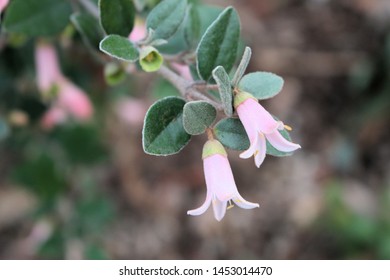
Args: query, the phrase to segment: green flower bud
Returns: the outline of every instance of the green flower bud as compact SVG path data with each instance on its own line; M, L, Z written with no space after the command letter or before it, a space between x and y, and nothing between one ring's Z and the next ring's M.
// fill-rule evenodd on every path
M213 155L218 154L225 156L227 156L226 150L225 149L221 143L217 140L213 139L214 140L208 140L204 145L202 155L202 159L204 159L208 157Z
M234 108L236 108L242 103L248 99L251 98L257 101L258 101L252 94L245 92L241 91L237 91L239 92L234 96Z
M155 48L150 46L145 46L147 47L143 47L140 51L140 61L139 61L142 68L145 72L154 72L160 69L161 66L163 62L163 58L159 52Z
M116 63L109 63L105 66L104 70L104 74L106 82L110 85L113 86L118 84L124 80L126 76L126 73L122 66Z

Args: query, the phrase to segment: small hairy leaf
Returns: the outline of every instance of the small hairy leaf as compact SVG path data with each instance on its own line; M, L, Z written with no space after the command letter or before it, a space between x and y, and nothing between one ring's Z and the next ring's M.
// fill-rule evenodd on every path
M239 82L243 76L249 63L251 58L252 52L250 47L246 47L243 54L241 61L236 71L232 80L232 84L234 88Z
M197 69L200 77L205 81L209 80L212 75L212 71L218 66L223 66L228 73L232 68L236 59L240 33L240 23L238 15L234 8L228 7L223 11L215 21L211 24L202 37L197 49Z
M132 0L100 0L99 4L101 24L107 34L115 34L127 37L131 32L134 26L135 14L135 8Z
M282 78L272 73L266 72L253 72L255 73L250 73L246 75L239 81L238 88L243 91L247 92L251 94L256 98L260 100L267 99L273 97L279 93L282 89L284 82Z
M69 0L12 0L8 6L4 21L4 27L8 32L24 34L30 36L49 36L54 35L62 31L68 23L72 11Z
M229 117L233 115L233 96L230 78L229 77L225 70L222 66L219 66L214 69L212 73L214 78L218 85L219 89L220 96L224 109L225 114Z
M143 148L145 153L159 156L163 156L175 154L181 151L189 141L191 137L184 129L183 124L183 108L186 102L182 99L177 97L166 97L154 103L149 109L145 117L143 129Z
M226 118L217 123L214 129L214 133L217 139L226 147L230 149L237 150L241 150L239 151L245 150L249 148L249 140L245 130L239 118Z
M133 62L137 61L139 57L139 52L135 45L130 41L126 38L118 35L107 35L100 43L100 50L105 53L115 58L126 61Z
M184 106L183 117L183 122L184 128L188 134L194 135L198 135L204 133L209 126L215 121L217 113L216 109L210 103L203 101L193 101L188 103Z
M153 36L154 39L167 39L171 37L177 31L181 24L185 16L186 12L187 4L187 0L164 0L153 9L149 14L146 21L146 26L154 31Z
M186 21L184 29L184 37L186 41L187 44L190 48L195 47L199 39L201 30L201 25L199 12L196 6L195 5L191 5L188 10Z
M71 15L71 21L75 27L80 33L82 37L85 44L94 49L98 49L100 42L104 36L104 34L97 19L91 15L87 13L76 13Z

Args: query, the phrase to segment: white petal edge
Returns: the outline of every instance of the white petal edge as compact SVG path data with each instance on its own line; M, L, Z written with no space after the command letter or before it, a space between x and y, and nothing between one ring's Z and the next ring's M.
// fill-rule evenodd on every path
M239 157L245 159L249 158L254 155L258 146L259 137L259 133L257 133L256 132L254 141L252 141L250 147L245 151L240 154Z
M258 140L257 148L257 152L254 158L255 162L255 165L259 168L260 166L263 162L266 156L266 141L265 136L261 133L259 133Z
M258 203L254 203L246 201L241 195L237 195L233 200L234 203L241 208L245 209L249 209L258 208L259 206L259 204Z
M187 211L188 216L189 215L196 216L203 214L209 207L211 202L211 194L207 193L207 195L204 203L198 208L191 210Z
M267 140L268 140L273 147L280 151L285 152L292 152L302 147L298 144L293 143L285 139L278 130L277 130L272 133L266 135Z
M227 201L220 201L217 199L213 199L212 204L213 206L214 216L217 221L221 221L225 215L227 207Z

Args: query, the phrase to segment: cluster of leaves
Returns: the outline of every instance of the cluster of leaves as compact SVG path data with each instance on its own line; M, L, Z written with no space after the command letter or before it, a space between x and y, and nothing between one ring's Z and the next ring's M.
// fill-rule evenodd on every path
M160 100L153 104L146 115L143 133L143 146L146 153L154 155L169 155L177 153L183 149L193 135L205 133L206 129L213 128L215 136L229 149L242 150L249 148L249 141L240 120L234 117L233 98L235 90L248 92L260 100L271 98L281 91L283 84L283 80L275 74L264 72L257 72L244 75L251 56L251 48L246 48L242 57L241 61L232 78L228 75L233 69L239 53L240 33L240 20L235 8L229 7L215 14L214 8L194 3L188 5L187 1L171 0L165 0L155 7L146 18L146 26L148 33L145 39L140 42L133 42L122 36L130 31L124 27L132 26L124 22L114 28L108 27L114 25L106 14L110 13L101 0L100 8L102 25L108 35L100 42L100 49L107 54L115 58L131 63L139 60L142 67L142 57L140 50L146 46L162 46L161 52L169 51L181 58L193 57L195 59L181 61L190 65L195 83L200 81L207 85L217 84L219 95L214 96L216 101L222 103L224 113L228 117L220 121L213 127L217 117L217 108L206 100L188 101L179 97L168 97ZM277 151L268 143L268 153L277 156L284 156L289 154ZM186 44L180 49L169 48L180 38ZM203 20L201 14L210 14L212 20ZM285 130L281 133L289 140L289 133ZM206 28L202 28L202 20L207 23ZM115 6L111 1L111 10Z

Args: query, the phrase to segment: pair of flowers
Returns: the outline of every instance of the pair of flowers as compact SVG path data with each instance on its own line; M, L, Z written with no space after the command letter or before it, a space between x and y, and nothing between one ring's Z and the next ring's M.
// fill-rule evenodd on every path
M206 142L204 146L202 155L207 189L206 199L203 205L196 209L186 212L190 215L200 215L204 213L212 203L215 218L219 221L223 218L232 201L238 206L245 209L259 208L259 204L246 201L239 193L237 189L229 162L227 158L227 154L221 143L218 140L212 139ZM265 110L251 94L244 92L239 92L235 95L234 102L234 106L250 140L250 148L240 154L240 158L249 158L253 156L257 167L260 167L266 156L266 141L268 140L273 147L284 152L291 152L301 147L300 146L285 139L279 131L284 129L284 124L274 119L270 113Z

